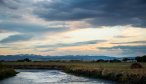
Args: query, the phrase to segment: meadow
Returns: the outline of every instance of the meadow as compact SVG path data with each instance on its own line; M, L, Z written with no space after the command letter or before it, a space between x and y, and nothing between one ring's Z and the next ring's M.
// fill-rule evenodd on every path
M116 62L112 63L106 62L97 62L79 61L71 61L73 62L65 61L51 61L49 62L4 62L3 64L10 67L22 69L35 69L33 68L42 69L58 69L70 74L74 74L75 75L89 77L96 78L100 78L110 80L116 81L120 83L131 84L146 84L146 63L141 63L141 64L143 68L139 69L131 69L130 67L132 63L128 62Z

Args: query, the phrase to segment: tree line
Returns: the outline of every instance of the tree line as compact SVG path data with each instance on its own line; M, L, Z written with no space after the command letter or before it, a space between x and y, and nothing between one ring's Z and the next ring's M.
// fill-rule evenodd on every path
M134 59L138 62L146 62L146 55L142 56L138 56Z

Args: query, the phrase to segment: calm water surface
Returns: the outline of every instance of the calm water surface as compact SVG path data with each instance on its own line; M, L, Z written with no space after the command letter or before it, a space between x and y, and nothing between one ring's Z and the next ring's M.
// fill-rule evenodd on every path
M0 81L0 84L116 84L110 81L103 80L97 79L92 79L83 77L73 76L75 75L70 75L66 73L56 70L18 70L16 71L21 72L16 75L16 76Z

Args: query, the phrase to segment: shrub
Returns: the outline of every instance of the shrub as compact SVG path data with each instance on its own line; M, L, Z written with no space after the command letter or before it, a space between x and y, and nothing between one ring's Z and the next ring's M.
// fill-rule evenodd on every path
M139 63L134 63L131 65L131 69L137 69L142 68L142 65Z

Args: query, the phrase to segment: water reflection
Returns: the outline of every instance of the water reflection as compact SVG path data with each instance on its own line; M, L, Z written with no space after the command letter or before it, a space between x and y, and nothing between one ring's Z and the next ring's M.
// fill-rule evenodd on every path
M19 73L20 71L20 73L13 77L0 81L0 84L112 84L114 83L109 81L103 80L91 79L89 78L79 77L67 74L63 72L56 70L17 70Z

